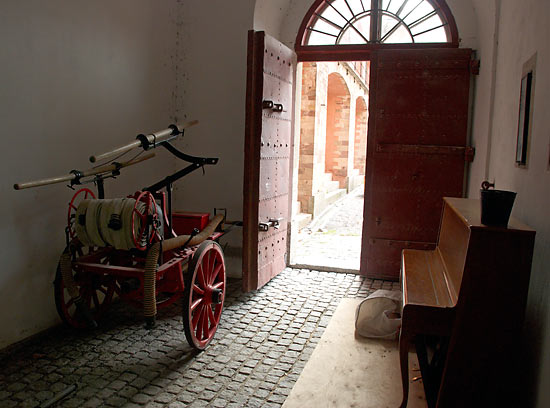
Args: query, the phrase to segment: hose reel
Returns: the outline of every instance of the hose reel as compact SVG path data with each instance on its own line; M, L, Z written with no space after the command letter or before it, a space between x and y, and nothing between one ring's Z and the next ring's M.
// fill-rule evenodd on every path
M103 247L110 246L122 250L138 249L143 251L153 241L154 237L163 238L163 215L161 209L150 192L142 192L135 198L101 199L86 199L81 201L76 209L74 228L77 236L81 243L87 246L94 246Z

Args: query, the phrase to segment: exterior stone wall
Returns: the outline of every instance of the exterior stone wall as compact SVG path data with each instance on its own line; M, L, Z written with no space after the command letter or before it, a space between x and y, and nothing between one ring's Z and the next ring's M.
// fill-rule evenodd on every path
M343 77L338 73L330 73L328 78L327 99L327 128L325 158L325 171L332 174L332 179L339 182L339 188L347 188L348 172L348 158L350 155L349 147L350 125L350 93Z
M312 188L314 157L314 142L316 126L316 105L317 63L313 62L304 62L302 69L302 86L301 99L300 138L299 159L294 162L299 163L298 174L298 200L300 203L302 211L306 211L309 207L309 200L313 193Z
M366 101L364 97L358 97L356 101L356 111L354 147L354 163L353 168L358 170L360 175L365 175L366 149L366 138L368 122L368 113Z
M334 190L343 190L348 192L364 182L368 112L368 86L369 66L368 62L347 63L343 62L305 62L302 66L300 101L300 158L293 163L298 167L298 185L297 206L301 212L310 214L314 217L324 210L336 197Z

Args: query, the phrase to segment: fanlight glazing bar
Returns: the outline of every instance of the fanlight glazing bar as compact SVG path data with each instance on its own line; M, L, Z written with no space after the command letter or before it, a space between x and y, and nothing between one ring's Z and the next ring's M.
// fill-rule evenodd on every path
M412 29L415 26L427 20L435 15L437 15L437 10L433 10L433 11L420 18L413 22L409 24L408 23L408 27Z
M329 0L325 0L325 4L326 3L340 15L347 23L347 25L354 29L365 42L365 43L369 43L368 39L364 37L364 35L354 26L352 22L345 17L341 12L332 5L333 4L327 1ZM355 14L353 13L352 13L353 15Z
M388 12L385 14L390 15L397 17L398 21L380 40L380 42L383 42L395 32L401 25L405 26L412 35L411 29L415 26L427 20L438 13L439 9L435 9L429 13L409 24L405 23L404 21L410 14L414 12L423 1L419 2L407 15L402 18L396 15L392 15L392 13Z
M332 34L316 29L312 27L308 27L308 30L320 33L326 35L331 36L337 38L338 38L338 35Z
M405 7L409 0L404 0L397 12L395 13L398 17L399 16ZM421 0L422 3L423 0Z
M439 28L443 27L447 25L447 23L444 23L440 25L423 31L415 34L413 34L413 38L414 37L421 35Z
M390 15L398 19L398 21L380 40L381 44L382 43L388 38L402 25L408 30L410 35L411 35L411 39L413 37L412 33L409 28L404 22L404 21L397 16L393 15L392 14L388 12L387 15Z
M315 13L316 16L327 23L340 30L342 30L345 28L341 26L330 20L319 14Z
M344 1L346 4L349 10L353 17L354 15L355 17L355 14L348 2L348 0L344 0Z
M421 1L408 12L406 16L401 19L404 20L418 8L424 1L425 0L419 0Z

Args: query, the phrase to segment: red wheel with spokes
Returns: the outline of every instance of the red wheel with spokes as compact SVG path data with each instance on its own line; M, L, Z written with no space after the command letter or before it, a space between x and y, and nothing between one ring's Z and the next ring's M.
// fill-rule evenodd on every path
M193 347L199 350L204 350L214 337L220 320L225 297L226 283L225 263L222 249L218 243L207 240L200 245L190 260L188 273L186 277L184 294L183 311L184 330L187 341Z
M74 279L79 291L81 297L83 298L95 321L99 320L109 307L112 301L114 293L119 291L118 283L114 277L106 274L99 274L91 273L73 266L72 271ZM80 329L88 328L85 318L79 314L74 301L68 292L63 281L60 267L58 264L54 286L55 302L58 313L63 321L68 325ZM73 259L73 265L78 258L89 253L90 248L79 246ZM101 263L107 263L109 259L104 259Z
M68 225L68 229L71 239L75 238L76 234L75 228L74 226L77 208L80 201L87 199L95 199L95 195L90 189L86 188L82 188L75 193L72 198L68 206L68 215L67 219Z
M160 221L154 197L150 192L144 191L137 196L131 219L132 237L136 248L142 250L146 249L148 244L152 242L155 236L154 232L157 230Z

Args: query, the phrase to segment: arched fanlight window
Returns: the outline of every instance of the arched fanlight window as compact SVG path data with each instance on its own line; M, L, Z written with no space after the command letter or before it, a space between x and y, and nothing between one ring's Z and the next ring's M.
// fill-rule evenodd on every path
M443 0L317 0L308 13L302 25L300 46L321 45L397 44L438 43L458 43L456 26L451 13Z

